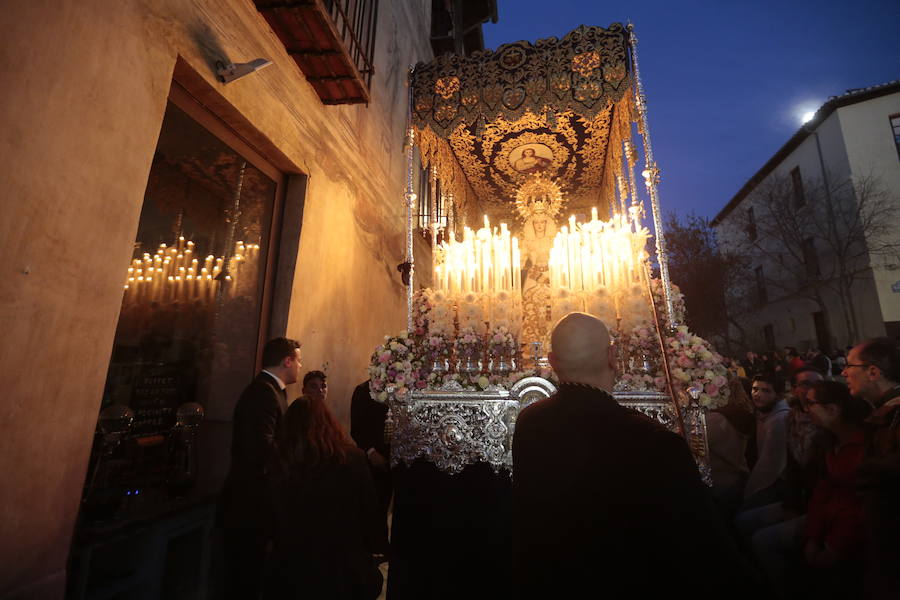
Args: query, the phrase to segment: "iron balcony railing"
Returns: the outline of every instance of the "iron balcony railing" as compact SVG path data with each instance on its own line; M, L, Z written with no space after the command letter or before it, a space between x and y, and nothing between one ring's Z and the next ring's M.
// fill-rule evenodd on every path
M372 75L374 71L373 60L375 41L375 30L377 22L378 0L321 0L332 20L352 61L363 78L367 87L370 86Z

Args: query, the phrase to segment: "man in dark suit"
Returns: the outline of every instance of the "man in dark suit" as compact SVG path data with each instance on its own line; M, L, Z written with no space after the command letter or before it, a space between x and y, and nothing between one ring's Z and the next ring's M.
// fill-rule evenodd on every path
M388 406L371 398L368 380L356 386L352 395L351 404L350 434L357 446L366 453L378 497L383 532L382 539L387 540L387 515L393 490L390 469L390 447L385 438L385 424ZM384 548L379 550L383 555L388 550Z
M300 345L297 341L286 338L275 338L265 344L262 359L263 369L241 395L235 408L231 454L231 466L222 494L222 513L225 536L226 597L237 599L256 599L260 594L266 550L270 537L269 519L271 514L266 501L267 495L266 466L274 450L276 433L287 407L286 386L298 380L301 366Z
M513 442L513 586L515 598L621 597L638 598L665 597L674 587L687 586L692 598L738 597L757 592L745 574L743 562L719 518L685 441L656 422L617 403L610 393L614 383L616 355L603 322L585 313L573 313L561 319L553 330L550 362L561 383L558 394L527 407L518 417Z

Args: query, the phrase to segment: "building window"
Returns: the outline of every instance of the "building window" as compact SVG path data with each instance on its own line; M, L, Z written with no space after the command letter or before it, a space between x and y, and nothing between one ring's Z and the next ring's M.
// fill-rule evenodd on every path
M821 275L818 256L816 251L814 238L806 238L802 244L802 252L806 270L806 275L810 278L816 278Z
M803 182L799 167L795 167L790 173L792 182L794 206L796 208L802 207L806 202L803 185Z
M750 207L747 212L747 233L750 241L756 241L758 235L756 222L755 221L754 209Z
M889 116L896 149L898 153L898 157L900 157L900 114Z
M767 292L762 265L755 268L755 275L758 298L758 303L761 305L767 303Z

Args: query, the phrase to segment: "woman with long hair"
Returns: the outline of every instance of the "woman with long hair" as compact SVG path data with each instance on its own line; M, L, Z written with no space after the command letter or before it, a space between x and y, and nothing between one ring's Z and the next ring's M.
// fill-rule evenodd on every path
M379 519L375 489L364 453L353 444L344 429L327 408L323 387L325 383L325 373L313 372L304 377L304 396L296 400L287 410L277 441L276 457L269 471L274 510L274 547L272 575L266 587L266 598L325 598L339 600L374 600L381 591L382 577L371 555L384 546Z
M816 486L809 502L804 534L803 554L806 562L816 573L815 579L827 597L852 597L844 594L861 594L861 559L864 555L864 532L861 501L856 490L857 471L865 455L864 421L871 411L871 406L863 400L852 396L846 385L838 382L821 381L814 384L807 394L805 406L813 422L831 433L835 443L826 455L826 473Z

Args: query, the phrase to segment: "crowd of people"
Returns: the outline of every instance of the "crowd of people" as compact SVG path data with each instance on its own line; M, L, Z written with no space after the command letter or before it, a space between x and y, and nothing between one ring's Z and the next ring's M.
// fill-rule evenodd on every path
M782 356L748 357L745 364L732 366L730 403L707 414L712 489L704 485L686 441L660 424L617 403L611 393L616 374L616 353L604 323L588 314L572 313L555 325L549 360L560 383L559 392L520 411L513 440L511 595L517 598L576 597L589 585L612 597L659 597L684 583L695 598L741 597L900 598L900 354L900 343L884 337L851 347L834 374L834 361L816 352L803 359L791 348ZM387 512L391 497L389 450L384 434L385 407L369 398L367 381L355 388L351 408L351 436L327 409L327 374L311 370L302 379L302 396L288 405L285 387L300 380L300 343L280 337L265 344L262 371L241 395L235 410L231 468L222 494L221 511L225 534L227 598L314 598L374 600L384 584L378 564L389 555Z
M725 358L725 362L733 376L745 379L751 379L757 375L764 375L787 380L793 372L803 367L811 367L827 378L840 380L845 365L847 361L847 353L853 348L837 349L829 355L816 348L811 348L804 353L800 353L795 346L786 346L780 351L776 350L758 353L753 351L747 352L744 359L740 360Z
M812 594L819 598L900 598L900 447L900 345L895 339L870 339L830 358L815 350L803 357L790 347L783 354L757 355L749 352L745 361L732 365L733 379L729 404L708 414L708 434L714 494L719 512L730 523L743 551L761 571L774 595L781 597Z

